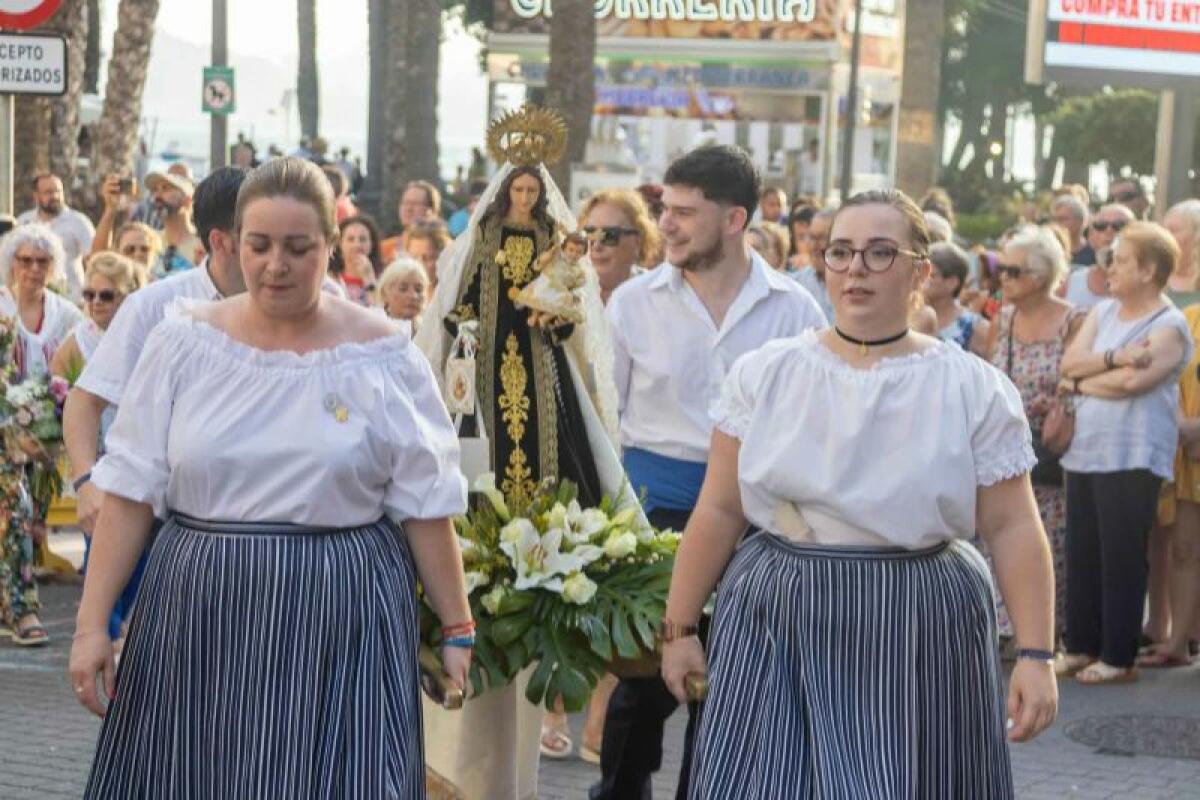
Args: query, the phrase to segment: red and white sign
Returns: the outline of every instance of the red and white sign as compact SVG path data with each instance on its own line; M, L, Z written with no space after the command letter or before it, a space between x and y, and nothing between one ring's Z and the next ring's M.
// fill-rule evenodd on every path
M1045 66L1093 69L1105 71L1180 76L1200 76L1200 3L1195 0L1048 0Z
M48 21L59 9L63 0L0 0L0 29L19 30L26 30L34 28Z

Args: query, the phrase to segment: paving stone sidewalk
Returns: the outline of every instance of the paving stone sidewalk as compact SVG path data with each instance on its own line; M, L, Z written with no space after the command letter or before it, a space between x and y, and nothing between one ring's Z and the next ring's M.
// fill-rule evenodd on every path
M1014 746L1012 753L1018 797L1034 800L1121 798L1125 800L1200 800L1200 760L1148 757L1081 745L1066 737L1063 726L1074 721L1123 715L1200 719L1200 666L1180 670L1144 671L1141 682L1119 687L1082 687L1069 680L1061 683L1060 721L1033 743ZM43 587L44 619L53 641L42 649L22 649L0 639L0 782L0 800L52 800L81 797L100 724L75 702L66 679L65 669L80 586L55 582ZM542 764L539 779L541 800L581 800L598 776L598 768L574 758ZM673 798L685 717L680 712L669 722L664 767L655 780L655 798ZM577 739L582 719L572 720Z

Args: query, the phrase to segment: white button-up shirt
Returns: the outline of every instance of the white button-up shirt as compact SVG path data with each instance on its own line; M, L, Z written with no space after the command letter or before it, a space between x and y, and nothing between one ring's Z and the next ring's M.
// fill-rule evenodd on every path
M125 299L77 381L78 386L114 405L119 405L127 383L140 357L150 333L164 318L169 307L178 299L209 301L220 299L221 295L210 277L207 261L198 267L156 282L131 294Z
M680 270L669 263L626 282L614 292L606 308L615 355L615 376L619 398L621 445L640 448L662 456L695 462L707 462L713 422L711 414L720 396L722 383L736 359L774 339L796 336L809 329L826 327L827 321L813 297L792 279L771 269L757 253L751 253L751 271L719 328Z

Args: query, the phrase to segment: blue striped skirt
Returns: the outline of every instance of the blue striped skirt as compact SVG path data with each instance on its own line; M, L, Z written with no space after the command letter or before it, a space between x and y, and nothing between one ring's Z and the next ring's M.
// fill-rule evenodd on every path
M419 635L415 576L405 536L390 520L350 529L312 529L280 524L216 523L175 516L164 526L154 543L117 677L117 693L103 724L85 798L396 798L406 800L425 797L417 657Z
M1013 797L990 575L982 557L966 543L954 542L919 551L799 545L766 533L749 538L736 554L720 586L709 646L710 693L703 707L692 770L691 799L756 798L984 799Z

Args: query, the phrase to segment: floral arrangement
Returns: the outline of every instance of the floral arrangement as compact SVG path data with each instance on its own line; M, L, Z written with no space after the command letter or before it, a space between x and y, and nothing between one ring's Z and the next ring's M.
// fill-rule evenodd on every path
M0 397L0 418L6 433L8 456L18 462L33 460L34 464L30 484L30 490L35 507L43 514L53 500L64 488L63 480L55 461L63 436L62 419L63 409L70 386L65 379L56 376L28 378L18 383L3 383L3 393Z
M568 711L581 710L597 681L616 662L653 658L680 534L647 527L635 506L605 497L597 508L581 508L572 482L543 482L529 500L506 497L496 488L494 474L485 474L472 487L482 498L468 514L455 520L476 628L475 660L470 673L474 694L509 684L523 668L536 663L525 693L529 701L552 707L559 698ZM435 615L426 607L423 627L427 643L437 646L440 634Z

